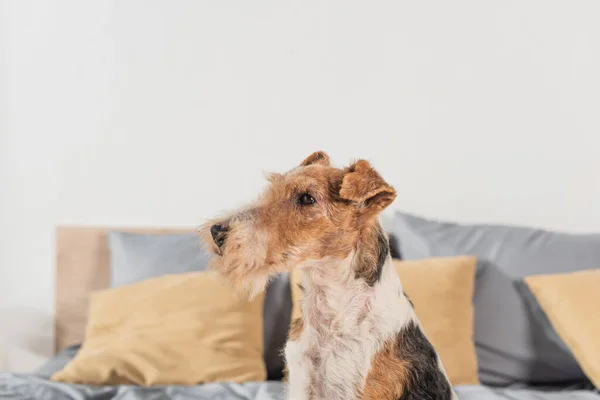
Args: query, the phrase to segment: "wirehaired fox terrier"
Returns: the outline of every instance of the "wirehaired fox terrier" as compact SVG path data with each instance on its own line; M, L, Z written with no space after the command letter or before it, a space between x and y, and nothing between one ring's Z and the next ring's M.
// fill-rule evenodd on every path
M303 270L302 318L293 321L285 349L288 374L288 399L295 400L449 400L456 398L438 355L422 330L409 299L405 295L390 253L388 237L379 223L378 214L394 201L397 193L366 160L360 160L343 169L332 167L328 155L323 152L315 152L295 168L284 174L269 174L270 185L255 204L221 219L211 221L202 227L201 234L214 254L212 266L233 284L248 289L252 296L264 290L271 276L297 268Z

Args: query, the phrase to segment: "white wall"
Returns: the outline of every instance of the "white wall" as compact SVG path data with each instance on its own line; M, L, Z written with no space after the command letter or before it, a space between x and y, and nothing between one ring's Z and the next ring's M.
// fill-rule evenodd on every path
M525 224L570 231L600 231L600 26L598 1L502 1L417 2L340 0L278 1L101 1L4 1L0 55L6 63L1 71L3 116L1 138L0 305L4 335L11 337L10 369L26 371L51 351L54 304L54 225L63 224L194 226L213 213L251 199L263 183L261 170L286 170L316 149L326 150L340 165L355 157L368 157L400 193L393 207L447 219Z

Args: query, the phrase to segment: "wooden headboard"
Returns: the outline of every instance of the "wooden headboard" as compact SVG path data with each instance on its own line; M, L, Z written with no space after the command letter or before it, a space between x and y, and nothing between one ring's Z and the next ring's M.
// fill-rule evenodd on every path
M56 231L56 253L57 257L56 272L56 308L55 331L55 350L57 351L67 346L82 343L84 336L88 310L88 300L90 292L108 287L110 280L110 256L107 238L109 231L133 232L138 233L194 233L195 229L140 228L142 229L98 227L58 227Z

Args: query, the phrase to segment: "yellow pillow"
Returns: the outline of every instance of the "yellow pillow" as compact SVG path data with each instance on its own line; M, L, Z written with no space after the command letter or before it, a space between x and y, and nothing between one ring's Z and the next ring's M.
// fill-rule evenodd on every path
M404 290L413 303L418 317L427 336L437 351L452 385L479 385L478 368L473 335L474 327L474 312L472 303L476 265L476 258L467 256L458 256L409 261L393 260L402 281ZM301 271L295 270L291 276L293 305L292 321L301 316L301 310L299 303L302 293L298 286L301 279Z
M526 277L524 280L558 334L571 351L588 378L600 389L600 269L569 273Z
M95 385L133 384L145 386L175 384L190 385L209 382L226 381L238 382L261 381L266 380L266 370L263 359L263 327L262 323L263 295L250 302L240 296L211 273L198 272L165 276L122 287L96 292L91 295L89 318L84 342L77 356L61 371L51 376L54 381Z

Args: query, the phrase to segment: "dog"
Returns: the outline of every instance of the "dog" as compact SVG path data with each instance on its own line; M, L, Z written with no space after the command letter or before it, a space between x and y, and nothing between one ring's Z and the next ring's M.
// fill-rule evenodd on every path
M290 400L449 400L457 399L438 355L422 329L410 301L405 294L391 257L388 237L379 222L379 214L395 200L396 192L366 160L358 160L342 170L331 166L329 155L320 151L312 154L296 167L286 173L267 175L270 185L254 204L227 216L210 221L201 228L201 235L214 255L212 267L234 285L245 289L251 297L263 291L272 276L298 268L303 271L302 317L292 322L284 352L287 366L287 395Z

